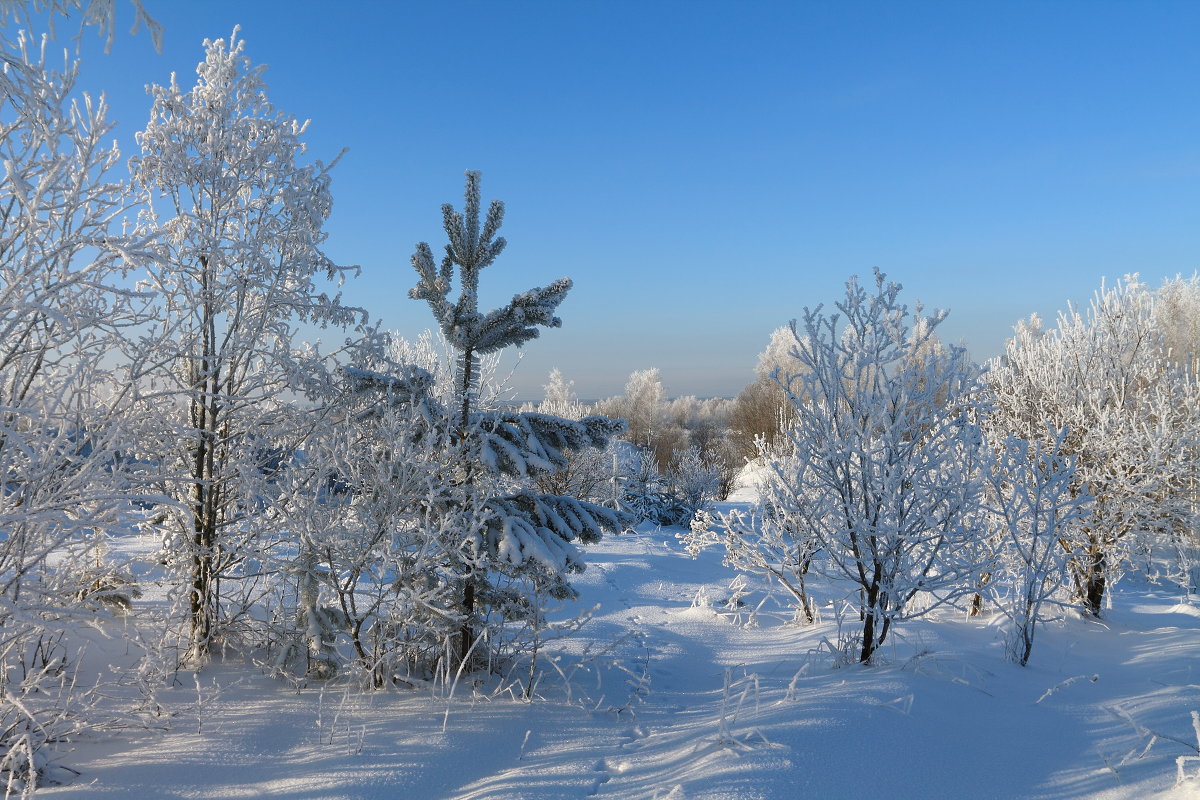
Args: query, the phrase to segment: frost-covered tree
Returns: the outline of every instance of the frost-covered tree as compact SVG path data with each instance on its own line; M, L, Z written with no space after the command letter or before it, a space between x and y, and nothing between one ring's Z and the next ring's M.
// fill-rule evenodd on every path
M659 472L667 472L675 454L697 444L710 461L741 464L725 441L732 404L722 399L700 400L694 397L680 397L668 400L659 369L653 368L631 372L622 396L609 398L596 404L596 410L611 417L630 419L630 429L624 440L653 453Z
M159 439L149 453L182 475L164 486L180 504L166 507L166 551L184 590L190 623L189 646L192 660L202 660L218 635L224 592L254 579L244 560L263 532L259 517L263 493L257 487L290 444L278 441L278 426L288 413L287 393L302 390L306 374L320 363L320 354L292 346L298 323L349 326L362 316L317 287L317 278L339 279L347 272L322 253L323 225L331 210L330 164L301 162L305 125L275 108L267 98L262 67L252 67L236 30L229 40L206 41L195 87L184 89L177 82L149 88L153 99L150 121L138 138L142 151L131 163L136 184L145 192L145 225L156 233L162 249L147 282L162 297L161 322L148 342L162 368L145 375Z
M621 508L640 521L647 521L657 525L688 526L696 514L718 498L722 487L721 468L696 446L674 451L667 473L660 471L653 450L634 448L626 442L627 453L618 460L620 468L617 480L619 489L618 501Z
M81 37L89 26L95 27L99 35L104 38L106 53L111 47L115 37L117 16L116 3L112 0L0 0L0 24L7 24L10 20L26 30L34 30L41 22L54 34L58 26L66 23L74 28ZM133 19L131 33L137 33L142 27L146 28L153 40L155 49L161 50L162 34L162 25L147 13L140 0L131 0Z
M1177 276L1164 282L1156 291L1155 313L1168 359L1175 365L1184 369L1193 375L1200 374L1200 274L1189 277Z
M80 66L64 57L56 69L47 39L36 44L24 30L0 33L0 158L5 174L0 186L0 761L0 785L13 794L31 793L46 776L45 743L73 735L80 724L82 688L74 683L74 647L65 622L117 600L116 575L89 558L129 514L130 480L120 455L125 447L128 379L118 358L130 329L143 321L144 298L121 287L121 274L142 258L143 242L122 234L120 221L132 205L128 189L111 175L119 160L105 103L75 90ZM30 22L30 3L0 4L0 24ZM53 15L84 4L53 3L42 9Z
M690 395L673 398L666 403L666 415L671 422L686 432L687 446L695 446L705 453L713 453L719 449L721 440L725 438L729 427L729 418L733 408L733 401L725 398L711 398L701 399Z
M495 612L500 606L497 579L529 579L546 592L561 597L574 595L566 575L584 568L583 556L574 544L598 541L604 531L616 531L629 522L623 513L570 497L539 493L530 489L532 480L567 466L564 451L603 447L626 427L624 422L594 415L577 421L542 413L476 410L480 356L536 339L540 327L559 327L562 321L553 314L572 286L568 278L517 295L504 307L481 313L478 307L479 272L493 263L507 242L496 235L503 221L504 205L494 200L481 218L479 172L466 172L465 207L460 214L449 203L442 207L443 225L449 240L439 266L426 242L418 244L411 261L420 279L409 295L428 304L446 340L459 352L454 379L454 430L466 447L455 476L459 507L473 507L480 498L487 511L482 525L459 530L458 561L451 566L462 586L457 611L464 618L459 645L459 662L467 663L479 629L482 611ZM450 299L456 272L459 290L456 300Z
M1021 666L1027 664L1031 653L1037 624L1043 620L1042 609L1065 584L1069 554L1062 545L1070 527L1084 520L1091 497L1077 492L1074 458L1063 454L1067 431L1047 431L1046 444L1039 440L1031 443L1010 434L998 446L984 468L988 483L988 509L999 523L998 548L987 585L998 607L1009 620L1010 626L1006 636L1006 654Z
M538 406L536 410L543 413L570 418L581 417L586 410L586 406L580 402L574 390L574 381L568 381L559 369L555 368L549 373L548 382L543 388L544 392L544 399Z
M749 461L759 457L759 438L769 447L780 440L792 417L792 409L784 388L776 378L778 374L787 375L797 367L790 355L794 343L794 335L790 327L782 326L772 331L768 344L758 356L755 368L756 379L739 393L733 404L729 424L732 442L743 460Z
M919 306L913 313L897 299L901 288L876 270L875 292L868 292L852 277L836 314L824 315L821 307L806 309L801 324L793 326L795 368L781 378L797 418L788 433L794 454L776 462L775 479L790 487L788 493L775 493L772 513L785 516L798 544L823 555L814 565L835 579L849 580L855 587L863 626L857 656L869 662L896 622L914 614L910 603L919 592L929 599L920 613L962 594L976 566L968 556L980 535L975 518L980 512L983 486L977 468L982 451L972 411L978 390L979 370L960 347L926 349L934 329L945 317L945 311L924 317Z
M655 435L663 423L664 411L662 407L665 393L661 378L660 371L656 368L631 372L626 384L621 411L628 422L628 429L625 435L626 439L639 447L650 448L653 444Z
M791 418L791 406L781 386L774 379L766 378L756 380L744 388L735 399L729 422L732 441L742 459L748 461L758 457L759 451L757 440L761 437L767 445L773 445L782 440L782 433Z
M674 448L673 443L681 439L678 433L668 439L667 432L668 422L665 405L665 392L659 368L631 372L626 385L624 395L618 406L620 416L628 420L629 426L625 438L639 447L654 451L660 467L665 467Z
M724 550L723 564L743 575L750 575L765 579L770 587L777 586L785 591L797 619L810 624L815 620L815 609L807 587L807 576L821 544L798 511L810 502L810 489L791 480L797 469L792 457L773 451L760 439L769 476L760 486L758 501L748 512L734 510L724 514L699 513L693 520L690 532L680 537L689 553L694 557L709 546L721 544Z
M1181 377L1194 384L1200 377L1200 275L1194 274L1188 278L1177 276L1164 282L1155 292L1155 312L1168 360L1181 371ZM1183 493L1191 499L1184 501L1190 511L1190 525L1186 522L1172 526L1166 537L1170 542L1166 548L1169 554L1168 568L1170 576L1183 590L1186 600L1193 603L1200 590L1200 473L1199 467L1186 481ZM1200 463L1200 447L1192 447L1193 458Z
M1036 317L1018 325L1002 356L992 363L986 377L997 406L988 423L995 439L1009 433L1050 446L1046 425L1068 431L1060 450L1076 459L1075 494L1091 493L1095 498L1090 515L1067 526L1060 541L1070 552L1070 574L1074 597L1088 614L1100 615L1111 587L1135 551L1193 535L1200 435L1200 393L1195 374L1171 356L1154 293L1132 276L1112 287L1101 287L1085 312L1072 309L1059 315L1056 329L1046 331Z
M670 467L670 486L672 493L679 497L691 512L690 516L710 505L719 495L721 480L720 472L716 464L706 457L698 446L694 445L674 454Z
M795 334L790 326L784 325L773 330L763 351L758 354L755 369L756 378L770 380L779 373L787 374L795 368L791 354L795 339Z
M658 525L685 525L691 516L683 505L669 492L666 478L660 473L653 451L631 447L623 457L619 458L619 506L638 521L648 521Z
M715 471L717 478L717 490L714 499L724 499L732 489L737 476L745 465L745 461L734 442L730 431L730 421L735 405L733 400L722 398L699 399L694 396L681 396L673 399L666 404L667 414L674 428L684 433L682 444L675 444L670 462L675 461L683 450L696 447L706 468ZM673 466L669 463L667 468L674 472Z

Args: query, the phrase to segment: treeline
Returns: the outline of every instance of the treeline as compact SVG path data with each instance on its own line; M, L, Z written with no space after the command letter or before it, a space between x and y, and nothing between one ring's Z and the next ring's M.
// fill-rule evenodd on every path
M561 370L552 370L542 403L524 408L576 418L595 413L627 421L628 429L607 452L583 455L566 471L546 480L581 497L616 501L641 518L664 524L687 524L695 512L715 500L725 500L733 490L745 466L778 441L792 417L785 390L774 377L774 370L785 353L776 343L788 329L782 327L772 335L772 344L759 356L758 377L735 398L669 397L658 367L632 372L622 394L591 403L581 402Z

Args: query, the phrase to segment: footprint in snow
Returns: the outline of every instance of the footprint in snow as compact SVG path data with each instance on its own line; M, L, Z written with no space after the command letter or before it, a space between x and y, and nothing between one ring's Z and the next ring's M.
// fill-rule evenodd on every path
M635 749L641 746L641 740L646 738L648 735L647 731L640 725L635 725L626 731L625 736L627 740L620 744L621 749Z
M601 759L593 765L592 770L598 772L605 773L596 777L591 788L588 792L588 796L594 796L598 794L602 786L611 779L607 759Z

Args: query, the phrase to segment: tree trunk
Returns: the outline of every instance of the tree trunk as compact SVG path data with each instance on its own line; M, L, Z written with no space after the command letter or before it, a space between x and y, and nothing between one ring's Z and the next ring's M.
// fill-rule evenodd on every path
M1086 587L1086 594L1084 600L1084 609L1091 616L1096 617L1100 617L1106 589L1106 579L1102 572L1092 576L1089 580Z
M202 660L208 653L213 630L212 608L215 525L211 517L211 484L206 479L210 476L211 442L203 427L207 414L202 402L193 405L193 423L201 431L192 466L193 490L192 525L193 529L191 563L190 615L191 619L190 644L190 657L195 662Z
M862 663L867 663L873 654L875 649L874 644L874 616L868 612L865 617L862 646L859 661Z
M992 575L990 572L983 573L977 583L977 590L974 594L971 600L968 617L974 617L978 616L983 612L984 602L982 592L985 587L989 585Z
M1107 554L1103 547L1093 544L1084 555L1086 562L1083 567L1075 569L1078 599L1086 615L1099 618L1102 610L1106 588Z
M859 661L864 664L870 661L880 642L876 640L876 611L879 595L879 589L876 583L864 589L865 602L859 611L863 621L862 646Z
M458 436L465 444L479 376L479 364L478 357L473 349L466 349L461 353L459 368L460 412ZM470 652L476 636L473 622L476 599L476 587L474 575L468 572L465 576L461 605L463 621L459 636L458 667L469 672L468 661ZM463 465L463 485L469 488L475 478L473 472L474 465L469 459Z
M463 667L467 664L472 646L475 638L475 634L473 622L476 590L474 578L468 578L464 586L462 602L464 617L463 624L460 632L459 655L459 666Z

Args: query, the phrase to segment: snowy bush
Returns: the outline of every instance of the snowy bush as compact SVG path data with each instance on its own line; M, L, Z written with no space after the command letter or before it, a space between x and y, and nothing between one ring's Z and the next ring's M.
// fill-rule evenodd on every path
M860 661L869 661L896 622L961 596L977 566L971 556L982 534L976 526L984 489L978 468L982 453L980 434L972 420L979 370L960 347L943 347L931 336L946 312L923 317L919 306L914 315L897 300L900 288L876 271L875 292L869 293L852 278L836 314L824 315L820 307L806 310L800 326L793 325L795 370L777 373L797 416L788 434L793 454L768 460L774 482L787 490L773 492L761 514L799 543L799 558L787 563L802 564L805 552L821 551L813 566L831 577L853 584L862 621ZM919 592L929 601L919 612L910 605Z
M688 525L695 511L684 499L671 491L668 481L660 474L654 452L649 449L639 449L629 471L620 476L620 508L637 520L667 526Z
M987 585L998 606L1010 622L1006 640L1006 652L1011 660L1024 666L1030 658L1036 626L1042 619L1042 609L1065 584L1069 554L1061 545L1067 529L1085 519L1091 496L1074 494L1075 461L1061 452L1068 433L1064 430L1050 433L1048 446L1038 442L1030 443L1011 435L998 445L996 454L985 466L989 490L988 508L999 522L998 552Z
M807 489L791 480L796 471L792 457L767 458L768 475L761 485L758 503L750 513L732 512L719 518L724 531L725 564L734 570L767 578L787 593L797 618L809 623L815 621L815 606L807 591L806 578L821 544L796 510L812 500Z
M986 422L997 440L1011 433L1075 458L1074 493L1088 492L1095 497L1088 520L1065 525L1061 539L1070 552L1069 573L1074 598L1090 615L1099 615L1132 555L1185 544L1179 552L1187 562L1195 526L1195 487L1200 466L1196 448L1200 438L1200 385L1188 359L1179 360L1167 345L1155 295L1133 275L1113 288L1101 287L1084 313L1072 309L1059 315L1057 327L1047 332L1036 317L1018 326L1002 357L993 362L986 377L997 406ZM1068 431L1061 446L1055 446L1046 426ZM1182 565L1179 578L1186 584L1190 567Z
M721 483L721 475L719 467L704 455L699 446L693 445L682 451L677 451L671 460L669 486L673 495L681 500L685 507L691 510L691 516L710 505L719 495Z
M313 433L285 473L275 505L295 540L296 553L289 569L295 580L294 591L283 604L295 609L294 631L304 657L305 675L327 679L339 673L347 660L365 684L376 688L399 681L411 684L431 679L438 664L443 664L464 620L455 610L455 570L465 556L457 551L464 530L481 530L486 518L482 505L466 506L456 500L454 480L461 460L461 447L444 408L431 397L432 374L412 366L396 377L361 368L346 368L343 393L315 418ZM284 667L295 652L286 642L274 658ZM338 641L348 644L349 654L340 653Z
M564 495L594 502L610 504L613 499L614 464L615 454L611 446L604 449L590 448L578 451L564 451L565 466L551 473L538 476L535 481L538 491L546 494ZM543 402L536 407L529 410L573 420L580 420L590 415L588 407L579 401L572 388L573 382L567 381L559 370L555 369L550 373L550 382L544 387L546 392Z

